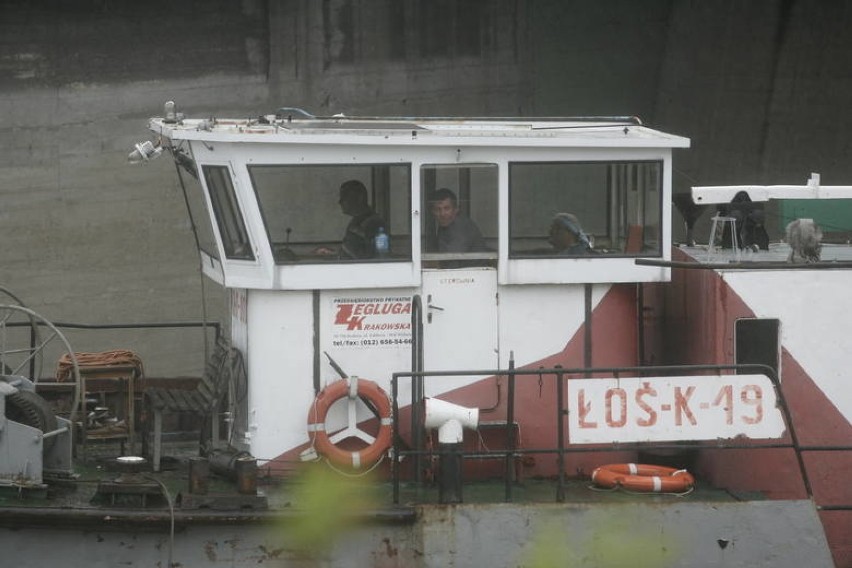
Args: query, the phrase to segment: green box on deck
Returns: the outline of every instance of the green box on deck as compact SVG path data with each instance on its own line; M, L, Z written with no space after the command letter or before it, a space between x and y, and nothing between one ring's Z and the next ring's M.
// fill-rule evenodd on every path
M781 225L782 230L790 222L799 218L812 218L822 229L825 242L845 242L852 238L852 199L825 199L821 200L803 199L790 199L788 200L779 200Z

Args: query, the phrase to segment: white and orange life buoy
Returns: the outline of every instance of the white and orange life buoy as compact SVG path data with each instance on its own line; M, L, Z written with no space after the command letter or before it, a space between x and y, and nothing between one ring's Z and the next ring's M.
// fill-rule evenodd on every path
M655 465L627 463L628 464L612 464L599 467L592 472L592 480L595 485L605 488L615 488L619 487L633 491L644 492L681 493L692 489L695 481L693 476L685 470Z
M311 408L308 419L308 431L313 447L335 465L357 469L370 466L378 462L384 452L390 447L392 440L392 415L389 397L375 382L355 377L349 377L328 385L318 393ZM329 436L326 427L326 420L330 408L336 401L348 398L347 426L343 429ZM359 398L365 401L378 418L379 422L378 433L374 436L357 427L357 409L356 404ZM358 438L368 445L359 451L347 451L335 445L348 438Z

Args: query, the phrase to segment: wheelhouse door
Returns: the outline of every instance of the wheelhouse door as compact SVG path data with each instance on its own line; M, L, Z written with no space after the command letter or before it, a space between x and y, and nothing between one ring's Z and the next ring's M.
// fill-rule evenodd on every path
M493 163L453 163L449 164L426 164L421 167L422 219L421 231L423 264L421 297L423 305L423 359L425 371L493 369L498 367L497 257L498 245L498 167ZM473 379L432 379L426 381L425 391L427 395L461 386Z
M424 371L492 369L499 367L497 297L497 283L496 270L489 268L471 268L448 270L424 270L422 283ZM427 381L425 391L427 395L460 386L461 383L444 383L446 388L429 385L441 379Z

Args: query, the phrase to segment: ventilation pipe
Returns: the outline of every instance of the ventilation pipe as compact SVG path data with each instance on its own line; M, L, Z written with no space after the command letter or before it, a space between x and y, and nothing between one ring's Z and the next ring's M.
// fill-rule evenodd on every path
M462 455L463 429L477 430L479 421L479 409L465 407L434 398L425 398L425 415L424 424L426 428L433 429L438 428L438 435L440 459L439 464L439 503L462 503Z

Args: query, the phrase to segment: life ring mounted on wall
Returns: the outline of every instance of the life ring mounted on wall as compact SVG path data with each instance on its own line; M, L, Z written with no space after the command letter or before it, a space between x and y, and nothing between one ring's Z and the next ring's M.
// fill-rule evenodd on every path
M693 476L685 470L662 466L642 464L626 463L628 464L612 464L599 467L592 472L592 481L597 486L605 488L622 488L633 491L642 492L671 493L682 493L693 488L695 481Z
M389 397L375 382L355 377L348 377L328 385L318 393L310 409L307 428L312 445L317 451L335 465L357 469L372 466L380 460L384 452L390 447L392 439L392 413ZM343 429L329 435L326 425L329 410L334 403L345 398L347 405L347 422ZM379 429L375 436L359 428L357 418L357 403L360 398L379 419ZM356 438L368 445L364 449L351 451L340 448L337 444L351 438Z

